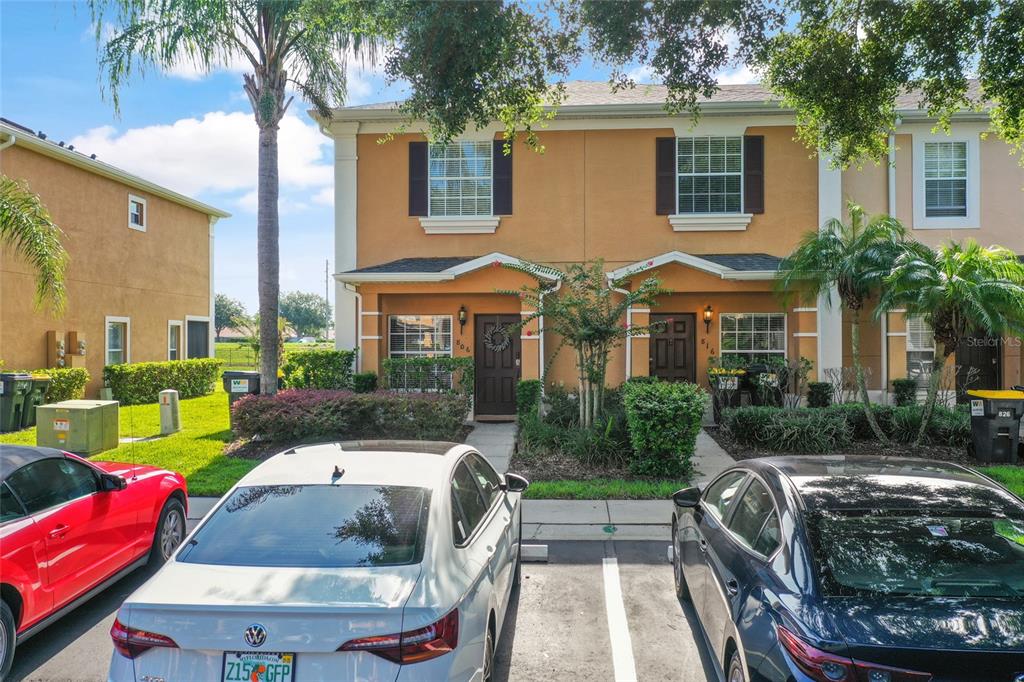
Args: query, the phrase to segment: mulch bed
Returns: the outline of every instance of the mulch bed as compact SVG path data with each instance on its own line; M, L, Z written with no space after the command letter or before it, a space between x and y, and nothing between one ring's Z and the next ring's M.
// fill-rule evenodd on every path
M649 480L631 474L626 466L619 467L585 463L578 459L558 453L545 453L526 457L517 449L510 462L509 471L522 475L531 481L552 480L583 480L606 479L637 480Z
M716 426L706 426L705 431L729 454L737 460L774 456L808 454L889 456L921 458L953 462L973 466L979 463L963 448L935 445L924 445L917 447L907 444L895 444L885 447L874 441L856 441L847 446L834 451L822 453L794 453L755 449L737 442L726 429Z

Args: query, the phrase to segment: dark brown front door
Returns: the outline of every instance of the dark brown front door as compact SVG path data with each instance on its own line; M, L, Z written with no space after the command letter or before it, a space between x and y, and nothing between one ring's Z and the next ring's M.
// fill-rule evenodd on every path
M979 335L963 339L956 351L955 360L960 369L957 378L957 384L958 394L962 389L973 390L997 390L1001 388L1000 346L1001 340L997 337ZM963 401L967 397L958 395ZM970 374L974 374L976 378L971 379ZM963 385L969 381L969 385Z
M677 314L659 314L651 315L651 322L655 329L651 334L650 345L650 374L662 379L677 381L683 380L694 382L696 377L695 362L695 346L696 338L695 331L696 315L692 313L679 313Z
M492 315L480 314L475 316L475 413L479 415L514 415L516 410L516 387L520 374L521 343L519 326L520 318L516 315Z

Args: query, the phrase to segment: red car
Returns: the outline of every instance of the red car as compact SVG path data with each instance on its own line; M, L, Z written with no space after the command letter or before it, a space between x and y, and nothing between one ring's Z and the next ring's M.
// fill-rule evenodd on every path
M0 445L0 622L0 680L9 672L17 645L127 573L149 562L164 563L185 537L187 494L185 479L179 474L150 466L88 461L72 454L49 448Z

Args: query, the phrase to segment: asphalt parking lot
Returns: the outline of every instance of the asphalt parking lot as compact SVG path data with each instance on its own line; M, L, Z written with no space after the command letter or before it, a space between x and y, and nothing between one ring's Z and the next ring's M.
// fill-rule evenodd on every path
M680 604L674 595L671 565L666 560L666 542L616 541L549 542L549 563L524 565L522 586L507 619L504 634L497 653L496 681L517 681L584 679L593 682L620 680L669 680L680 682L717 680L697 629L692 610ZM11 680L105 680L111 649L108 632L120 603L152 573L143 569L127 577L17 649Z

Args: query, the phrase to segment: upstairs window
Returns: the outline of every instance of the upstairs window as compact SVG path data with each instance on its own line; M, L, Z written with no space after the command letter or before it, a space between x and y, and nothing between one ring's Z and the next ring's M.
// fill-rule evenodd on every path
M430 217L492 216L492 143L488 141L463 141L449 144L429 144L429 213Z
M958 142L928 142L924 144L925 204L925 216L930 217L967 217L967 142Z
M677 138L678 214L725 213L738 213L742 211L743 137L706 136Z
M133 195L129 195L128 227L140 231L146 231L147 209L145 199Z

